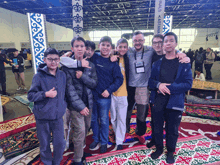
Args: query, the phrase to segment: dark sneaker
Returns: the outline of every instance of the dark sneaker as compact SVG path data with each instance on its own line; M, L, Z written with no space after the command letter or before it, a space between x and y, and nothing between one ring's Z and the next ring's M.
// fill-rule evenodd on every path
M101 145L100 149L100 153L106 153L107 151L107 144L103 145Z
M123 145L117 145L117 150L123 150Z
M168 152L166 156L166 161L168 164L172 164L176 162L175 161L174 157L173 152Z
M90 144L89 149L91 149L91 150L96 148L99 143L100 142L96 142L94 141Z
M82 160L81 162L73 162L72 165L83 165L83 164Z
M147 143L146 147L147 145L147 148L150 148L154 146L156 144L152 141L148 142L150 143Z
M151 153L151 158L154 160L158 158L159 158L160 154L161 156L163 152L163 150L158 150L158 148L155 152Z

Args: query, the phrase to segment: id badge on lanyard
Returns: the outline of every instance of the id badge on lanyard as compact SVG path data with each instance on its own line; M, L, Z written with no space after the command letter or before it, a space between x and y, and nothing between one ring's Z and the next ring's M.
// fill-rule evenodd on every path
M143 60L144 49L143 48L141 59L141 61L137 61L136 56L136 51L135 54L135 61L136 59L135 65L135 69L137 74L141 73L145 73L144 61Z

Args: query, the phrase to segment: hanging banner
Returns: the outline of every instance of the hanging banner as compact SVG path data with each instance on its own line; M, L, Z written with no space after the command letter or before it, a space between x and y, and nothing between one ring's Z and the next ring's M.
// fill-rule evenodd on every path
M172 31L172 24L173 16L171 15L169 16L164 16L163 27L163 34L165 34Z
M45 21L46 23L45 15L36 13L27 13L28 19L29 29L31 45L32 56L33 62L34 71L35 75L37 73L37 69L40 63L43 63L44 53L47 48L47 39Z
M165 0L155 0L155 11L154 26L154 34L162 34L163 28L164 11L165 9Z
M72 0L72 7L73 23L73 34L74 36L72 37L79 36L83 37L83 0Z

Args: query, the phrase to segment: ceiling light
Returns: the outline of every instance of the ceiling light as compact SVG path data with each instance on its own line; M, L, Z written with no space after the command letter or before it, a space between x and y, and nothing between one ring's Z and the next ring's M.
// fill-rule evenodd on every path
M187 16L189 15L185 15L183 16Z
M51 8L52 8L52 6L48 7Z
M64 12L63 14L65 14Z
M27 8L24 9L27 10Z
M7 1L4 1L4 3L7 3Z
M94 15L92 18L96 18Z
M100 20L97 21L100 22Z
M212 13L208 14L211 15L212 15Z
M137 14L140 15L140 13Z

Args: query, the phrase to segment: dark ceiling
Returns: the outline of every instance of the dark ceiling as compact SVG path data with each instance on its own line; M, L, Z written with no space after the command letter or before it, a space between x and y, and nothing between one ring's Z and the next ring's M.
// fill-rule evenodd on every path
M149 29L153 29L154 23L155 0L83 0L84 31L99 30L128 30ZM166 0L165 6L165 15L173 15L173 28L220 28L220 0ZM46 15L46 18L48 22L54 23L68 28L72 28L72 0L55 0L49 3L44 0L0 0L0 7L24 14L28 12L42 13ZM55 5L54 1L59 1L61 5Z

